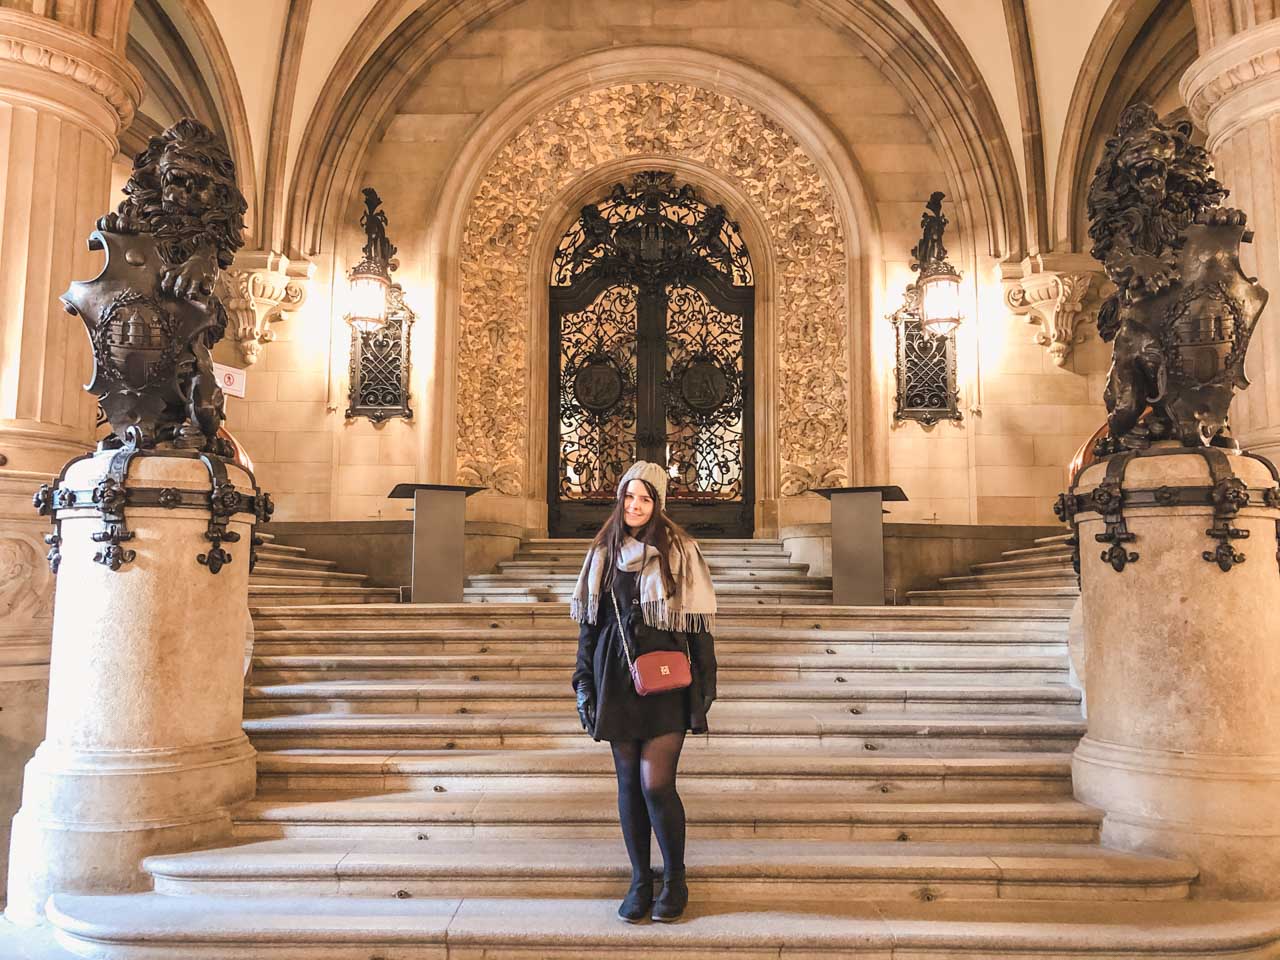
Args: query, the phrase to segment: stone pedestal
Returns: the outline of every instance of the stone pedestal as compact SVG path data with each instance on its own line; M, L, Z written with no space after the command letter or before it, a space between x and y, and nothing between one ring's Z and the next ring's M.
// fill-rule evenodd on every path
M1280 897L1280 830L1280 654L1275 613L1280 607L1280 492L1267 464L1241 455L1219 455L1217 478L1204 458L1194 453L1132 458L1118 483L1108 460L1086 468L1075 487L1087 655L1088 731L1072 759L1076 797L1105 811L1103 842L1110 846L1189 858L1201 867L1198 896L1271 899ZM1217 539L1206 534L1211 528L1230 533ZM1224 469L1239 480L1223 479Z
M226 464L226 478L237 490L219 498L228 531L239 535L239 541L210 542L210 473L201 459L139 455L128 465L123 525L133 536L121 540L118 570L94 559L96 553L109 560L110 543L92 539L105 528L97 503L112 504L111 488L102 486L114 453L104 453L71 463L54 497L60 536L46 735L26 769L21 810L14 819L7 916L20 924L38 922L47 896L56 891L111 893L147 887L139 864L145 856L207 844L230 836L229 806L253 796L256 756L242 730L244 625L255 502L252 475Z

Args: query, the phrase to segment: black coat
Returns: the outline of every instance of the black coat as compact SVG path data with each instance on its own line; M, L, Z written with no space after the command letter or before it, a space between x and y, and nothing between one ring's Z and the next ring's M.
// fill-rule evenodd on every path
M633 656L660 649L689 650L692 682L689 688L641 697L636 693L623 650L613 600L607 595L601 597L596 624L580 625L578 652L572 681L575 691L580 680L588 680L595 695L596 715L594 728L589 731L596 740L645 740L665 733L688 730L696 734L707 733L706 709L716 694L716 665L713 636L706 632L688 633L661 631L658 645L639 650L630 647ZM633 573L618 572L611 587L623 617L638 623L641 617L637 594L638 576ZM635 634L629 630L627 637L634 640Z

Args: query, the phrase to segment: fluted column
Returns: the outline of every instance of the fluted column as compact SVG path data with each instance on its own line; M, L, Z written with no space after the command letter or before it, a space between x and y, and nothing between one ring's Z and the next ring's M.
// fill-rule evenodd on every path
M1273 0L1192 0L1201 55L1184 76L1179 87L1194 119L1208 133L1207 147L1213 157L1218 179L1230 187L1229 205L1245 210L1255 239L1241 248L1242 266L1270 292L1271 300L1256 329L1245 370L1253 385L1236 399L1232 414L1234 433L1245 447L1280 462L1280 18L1280 5Z
M82 387L89 379L90 353L81 322L63 313L58 298L72 280L94 276L102 256L86 250L85 237L95 219L109 209L110 167L119 133L128 122L141 95L140 78L121 56L130 0L88 0L75 4L36 4L47 16L9 9L0 1L0 702L0 883L8 849L9 820L19 804L21 769L40 739L44 726L54 583L45 562L47 524L31 508L32 491L55 475L67 459L88 449L93 439L96 405Z

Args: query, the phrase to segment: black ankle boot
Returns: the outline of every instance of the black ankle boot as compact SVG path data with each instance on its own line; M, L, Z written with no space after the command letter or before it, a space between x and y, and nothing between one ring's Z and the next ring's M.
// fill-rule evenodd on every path
M689 893L684 868L666 873L663 887L653 906L651 920L658 922L671 922L680 918L688 904Z
M648 916L653 903L653 877L652 872L646 872L638 875L633 875L632 883L625 898L619 907L618 914L620 918L629 923L636 923Z

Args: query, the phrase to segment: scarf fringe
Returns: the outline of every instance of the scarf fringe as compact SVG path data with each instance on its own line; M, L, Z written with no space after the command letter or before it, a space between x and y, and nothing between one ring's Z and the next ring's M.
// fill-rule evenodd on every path
M648 625L656 629L685 633L714 632L715 614L699 613L689 613L671 609L665 600L641 602L643 620Z
M586 602L575 596L570 600L570 618L576 622L593 624L597 623L599 602L600 598L599 594L589 594Z

